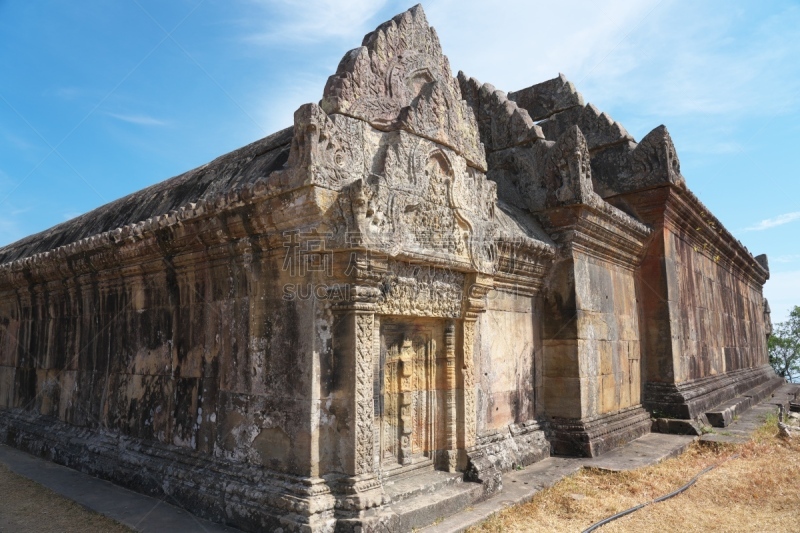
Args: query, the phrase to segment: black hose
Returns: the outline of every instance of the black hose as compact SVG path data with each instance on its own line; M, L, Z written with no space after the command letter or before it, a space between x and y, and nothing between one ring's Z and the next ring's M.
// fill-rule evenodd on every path
M696 475L688 482L685 485L670 493L645 503L643 503L618 513L593 524L581 533L589 533L596 530L604 525L624 516L628 515L651 504L664 501L680 494L690 488L703 475L720 465L722 462L707 467ZM728 459L738 458L738 454L732 456Z

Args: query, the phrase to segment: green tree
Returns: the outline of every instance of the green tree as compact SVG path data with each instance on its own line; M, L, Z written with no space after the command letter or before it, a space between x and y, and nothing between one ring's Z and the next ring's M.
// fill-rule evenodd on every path
M773 332L768 341L769 360L776 373L792 382L800 381L800 306L795 306L790 313L788 321L776 325Z

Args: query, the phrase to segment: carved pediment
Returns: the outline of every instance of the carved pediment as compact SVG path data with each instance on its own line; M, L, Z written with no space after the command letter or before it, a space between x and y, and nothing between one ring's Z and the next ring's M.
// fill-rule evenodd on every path
M471 166L485 170L486 164L474 114L462 99L459 87L450 70L449 62L443 53L435 30L429 26L422 8L418 5L388 21L366 36L361 47L348 52L339 64L336 74L329 77L320 106L329 114L343 114L366 121L372 126L383 131L402 129L430 139L449 147L465 157Z
M674 145L666 128L662 125L649 132L638 144L630 142L601 151L593 158L592 167L599 194L606 197L662 185L671 184L684 188L686 187L685 180L680 171L680 163Z
M493 269L493 249L495 238L494 210L496 199L495 185L474 169L468 166L463 158L451 150L428 140L401 131L389 134L383 145L382 165L368 177L351 184L341 198L344 211L352 213L348 232L358 234L360 242L366 247L384 252L391 256L406 254L462 262L482 271Z
M577 126L573 126L563 133L557 141L538 141L532 146L521 146L492 153L490 157L490 171L488 175L492 180L496 181L504 199L513 205L527 209L534 213L549 208L583 203L588 204L597 200L597 196L594 192L591 179L591 162L586 140Z

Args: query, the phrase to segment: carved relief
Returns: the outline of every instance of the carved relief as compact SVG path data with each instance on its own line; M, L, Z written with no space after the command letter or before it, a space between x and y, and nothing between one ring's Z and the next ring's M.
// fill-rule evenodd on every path
M355 317L356 333L356 369L355 402L356 416L355 471L356 475L372 472L373 430L373 394L372 353L374 318L372 314L357 313Z
M464 412L463 447L468 447L474 445L476 434L476 421L477 417L476 408L476 399L474 365L475 321L466 319L463 323L463 355L462 368L464 387Z
M518 207L525 208L533 212L538 212L549 208L580 203L588 204L597 203L599 199L593 189L591 161L586 141L577 125L573 126L564 132L556 142L540 141L529 147L517 147L492 153L490 157L491 168L489 176L503 192L503 198Z
M685 184L684 180L680 172L680 165L675 148L668 131L665 126L659 126L646 135L631 153L631 169L635 175L639 175L641 179L651 179L656 178L660 181Z
M317 105L308 103L300 107L294 114L294 131L286 170L278 171L273 180L286 180L295 184L315 184L338 189L344 184L362 176L364 166L362 144L364 124L360 121L348 120L344 117L330 117Z
M590 198L594 195L591 179L591 163L587 143L578 126L573 126L566 131L556 142L548 152L545 162L543 178L543 185L552 193L548 197L548 207L564 204L577 203L589 203Z
M398 464L408 464L424 457L431 459L435 451L441 445L435 434L439 425L436 420L438 414L436 381L438 356L436 337L441 335L440 325L423 325L409 321L387 320L381 326L381 353L380 374L375 376L376 394L379 404L378 414L381 426L380 460L384 467L392 468Z
M595 155L592 162L593 175L597 184L598 193L605 197L627 192L635 191L658 185L673 184L682 188L686 187L685 180L680 171L680 163L674 145L666 128L662 125L651 131L637 144L630 142L603 150Z
M462 99L459 87L450 70L449 63L443 54L435 30L429 26L421 6L417 6L382 25L364 39L363 46L347 53L340 63L336 73L328 79L321 105L327 113L348 115L365 121L380 130L404 129L410 132L433 140L451 148L468 160L470 165L485 171L486 163L473 112Z
M457 318L461 315L462 293L464 282L464 275L459 272L427 265L415 265L392 261L381 285L381 295L378 302L378 313L392 315L447 317Z
M481 271L492 271L496 260L495 245L498 231L495 219L496 186L480 172L466 165L466 161L451 150L424 139L412 136L404 132L398 132L387 136L379 154L381 161L373 174L350 184L339 199L349 233L357 234L360 245L395 257L403 253L436 257L449 261L455 259L469 264Z

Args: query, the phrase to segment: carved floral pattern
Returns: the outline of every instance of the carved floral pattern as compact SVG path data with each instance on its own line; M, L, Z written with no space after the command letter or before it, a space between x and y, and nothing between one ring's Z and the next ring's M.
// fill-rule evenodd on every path
M462 368L464 384L464 408L465 412L464 421L464 447L468 447L474 444L476 436L476 401L475 384L474 365L475 321L466 319L463 323L463 337L464 341L463 354L463 364Z
M373 314L357 313L355 317L356 337L356 356L355 404L356 414L355 471L356 475L372 472L373 463L373 418L374 414L373 395L373 361L372 357L374 318Z

